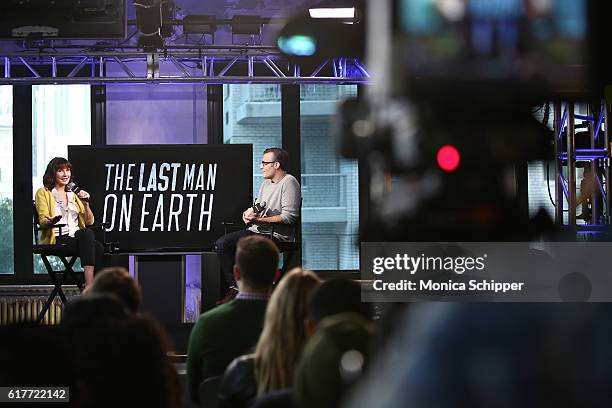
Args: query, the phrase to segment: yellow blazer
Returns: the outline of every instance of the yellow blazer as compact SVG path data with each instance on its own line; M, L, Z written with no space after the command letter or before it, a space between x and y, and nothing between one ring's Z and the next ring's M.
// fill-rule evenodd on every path
M56 203L51 192L44 187L37 189L35 196L35 203L38 215L39 223L43 222L46 216L53 218L56 215L55 212ZM86 211L85 206L77 195L73 194L74 203L78 210L78 225L81 230L88 225L92 225L94 221L93 216L89 223L86 222ZM55 244L56 241L55 236L54 229L47 229L40 231L40 244Z

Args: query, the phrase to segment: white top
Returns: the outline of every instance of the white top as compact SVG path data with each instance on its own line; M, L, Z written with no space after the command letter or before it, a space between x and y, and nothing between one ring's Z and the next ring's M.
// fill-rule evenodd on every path
M74 237L75 232L79 230L78 219L78 210L75 203L74 192L67 192L68 203L64 203L55 187L51 192L56 202L55 213L56 215L60 215L63 217L55 224L64 224L68 226L62 228L62 233L64 236L67 232L69 236ZM54 232L57 237L60 233L60 228L54 228Z

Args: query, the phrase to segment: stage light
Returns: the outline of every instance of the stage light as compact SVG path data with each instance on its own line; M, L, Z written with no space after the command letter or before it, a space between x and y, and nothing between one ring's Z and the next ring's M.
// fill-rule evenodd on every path
M324 18L347 19L351 19L355 18L355 10L354 6L349 8L310 8L309 13L311 18Z
M175 18L175 7L174 0L161 0L162 24L160 28L161 37L166 38L172 36L174 32L174 26L173 21Z
M437 155L437 163L440 168L444 171L449 173L455 171L458 167L460 163L460 154L456 147L451 145L444 145L438 150Z
M213 15L187 15L182 19L183 27L183 32L186 34L192 33L193 34L214 34L217 28L216 23L216 17Z
M162 7L161 0L139 0L133 2L136 13L137 27L140 34L138 42L139 45L146 49L153 48L159 48L163 47L163 41L161 37L162 17Z
M217 29L216 18L214 15L187 15L182 19L183 28L183 32L187 39L189 38L189 34L197 34L201 35L199 42L204 39L204 35L209 35L211 44L215 44L215 33Z
M364 24L346 24L342 19L318 18L313 18L306 14L302 14L290 20L279 32L277 38L277 45L282 53L292 59L292 61L304 65L319 66L325 59L342 57L353 58L362 58L364 51Z
M304 35L291 35L293 36L286 37L280 36L277 41L277 45L282 52L288 55L302 57L306 57L314 55L317 49L316 42L312 36Z
M244 35L260 34L262 24L256 20L261 20L261 17L254 15L234 15L232 19L232 23L231 25L233 34L246 34Z
M234 35L246 35L250 36L251 45L255 45L257 43L261 44L261 37L262 23L257 21L262 19L261 17L253 15L235 15L232 19L231 29L232 31L232 44L234 44ZM255 40L257 36L258 41Z

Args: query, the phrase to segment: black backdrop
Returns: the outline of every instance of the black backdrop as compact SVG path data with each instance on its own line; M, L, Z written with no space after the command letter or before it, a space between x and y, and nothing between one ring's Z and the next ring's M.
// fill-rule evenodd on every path
M177 251L210 249L217 238L223 234L222 220L240 222L242 211L252 204L252 145L125 145L99 147L83 146L68 146L68 157L73 166L73 181L91 194L90 204L97 221L110 223L106 235L107 242L118 242L121 251Z

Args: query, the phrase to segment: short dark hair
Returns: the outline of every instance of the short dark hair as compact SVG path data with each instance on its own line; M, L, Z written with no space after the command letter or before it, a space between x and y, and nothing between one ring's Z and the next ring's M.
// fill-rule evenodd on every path
M263 154L269 153L273 153L275 156L275 161L279 162L280 167L281 169L286 171L289 159L289 155L287 151L281 148L268 148L266 149L265 149Z
M238 241L236 251L236 265L240 268L241 278L246 284L255 288L267 288L272 285L276 271L278 270L279 252L277 247L272 240L257 234L242 238Z
M341 313L354 313L359 314L367 319L371 319L371 311L370 304L361 301L361 291L360 284L348 279L340 278L326 281L321 284L312 294L309 299L307 307L307 316L317 323L327 317Z
M53 189L55 185L55 175L58 170L65 168L72 170L72 166L70 162L66 159L61 157L54 157L48 164L44 173L43 178L43 186L49 190Z
M96 276L90 290L91 293L108 293L118 297L132 313L137 313L140 308L142 296L139 286L132 278L124 267L110 267L102 269Z

